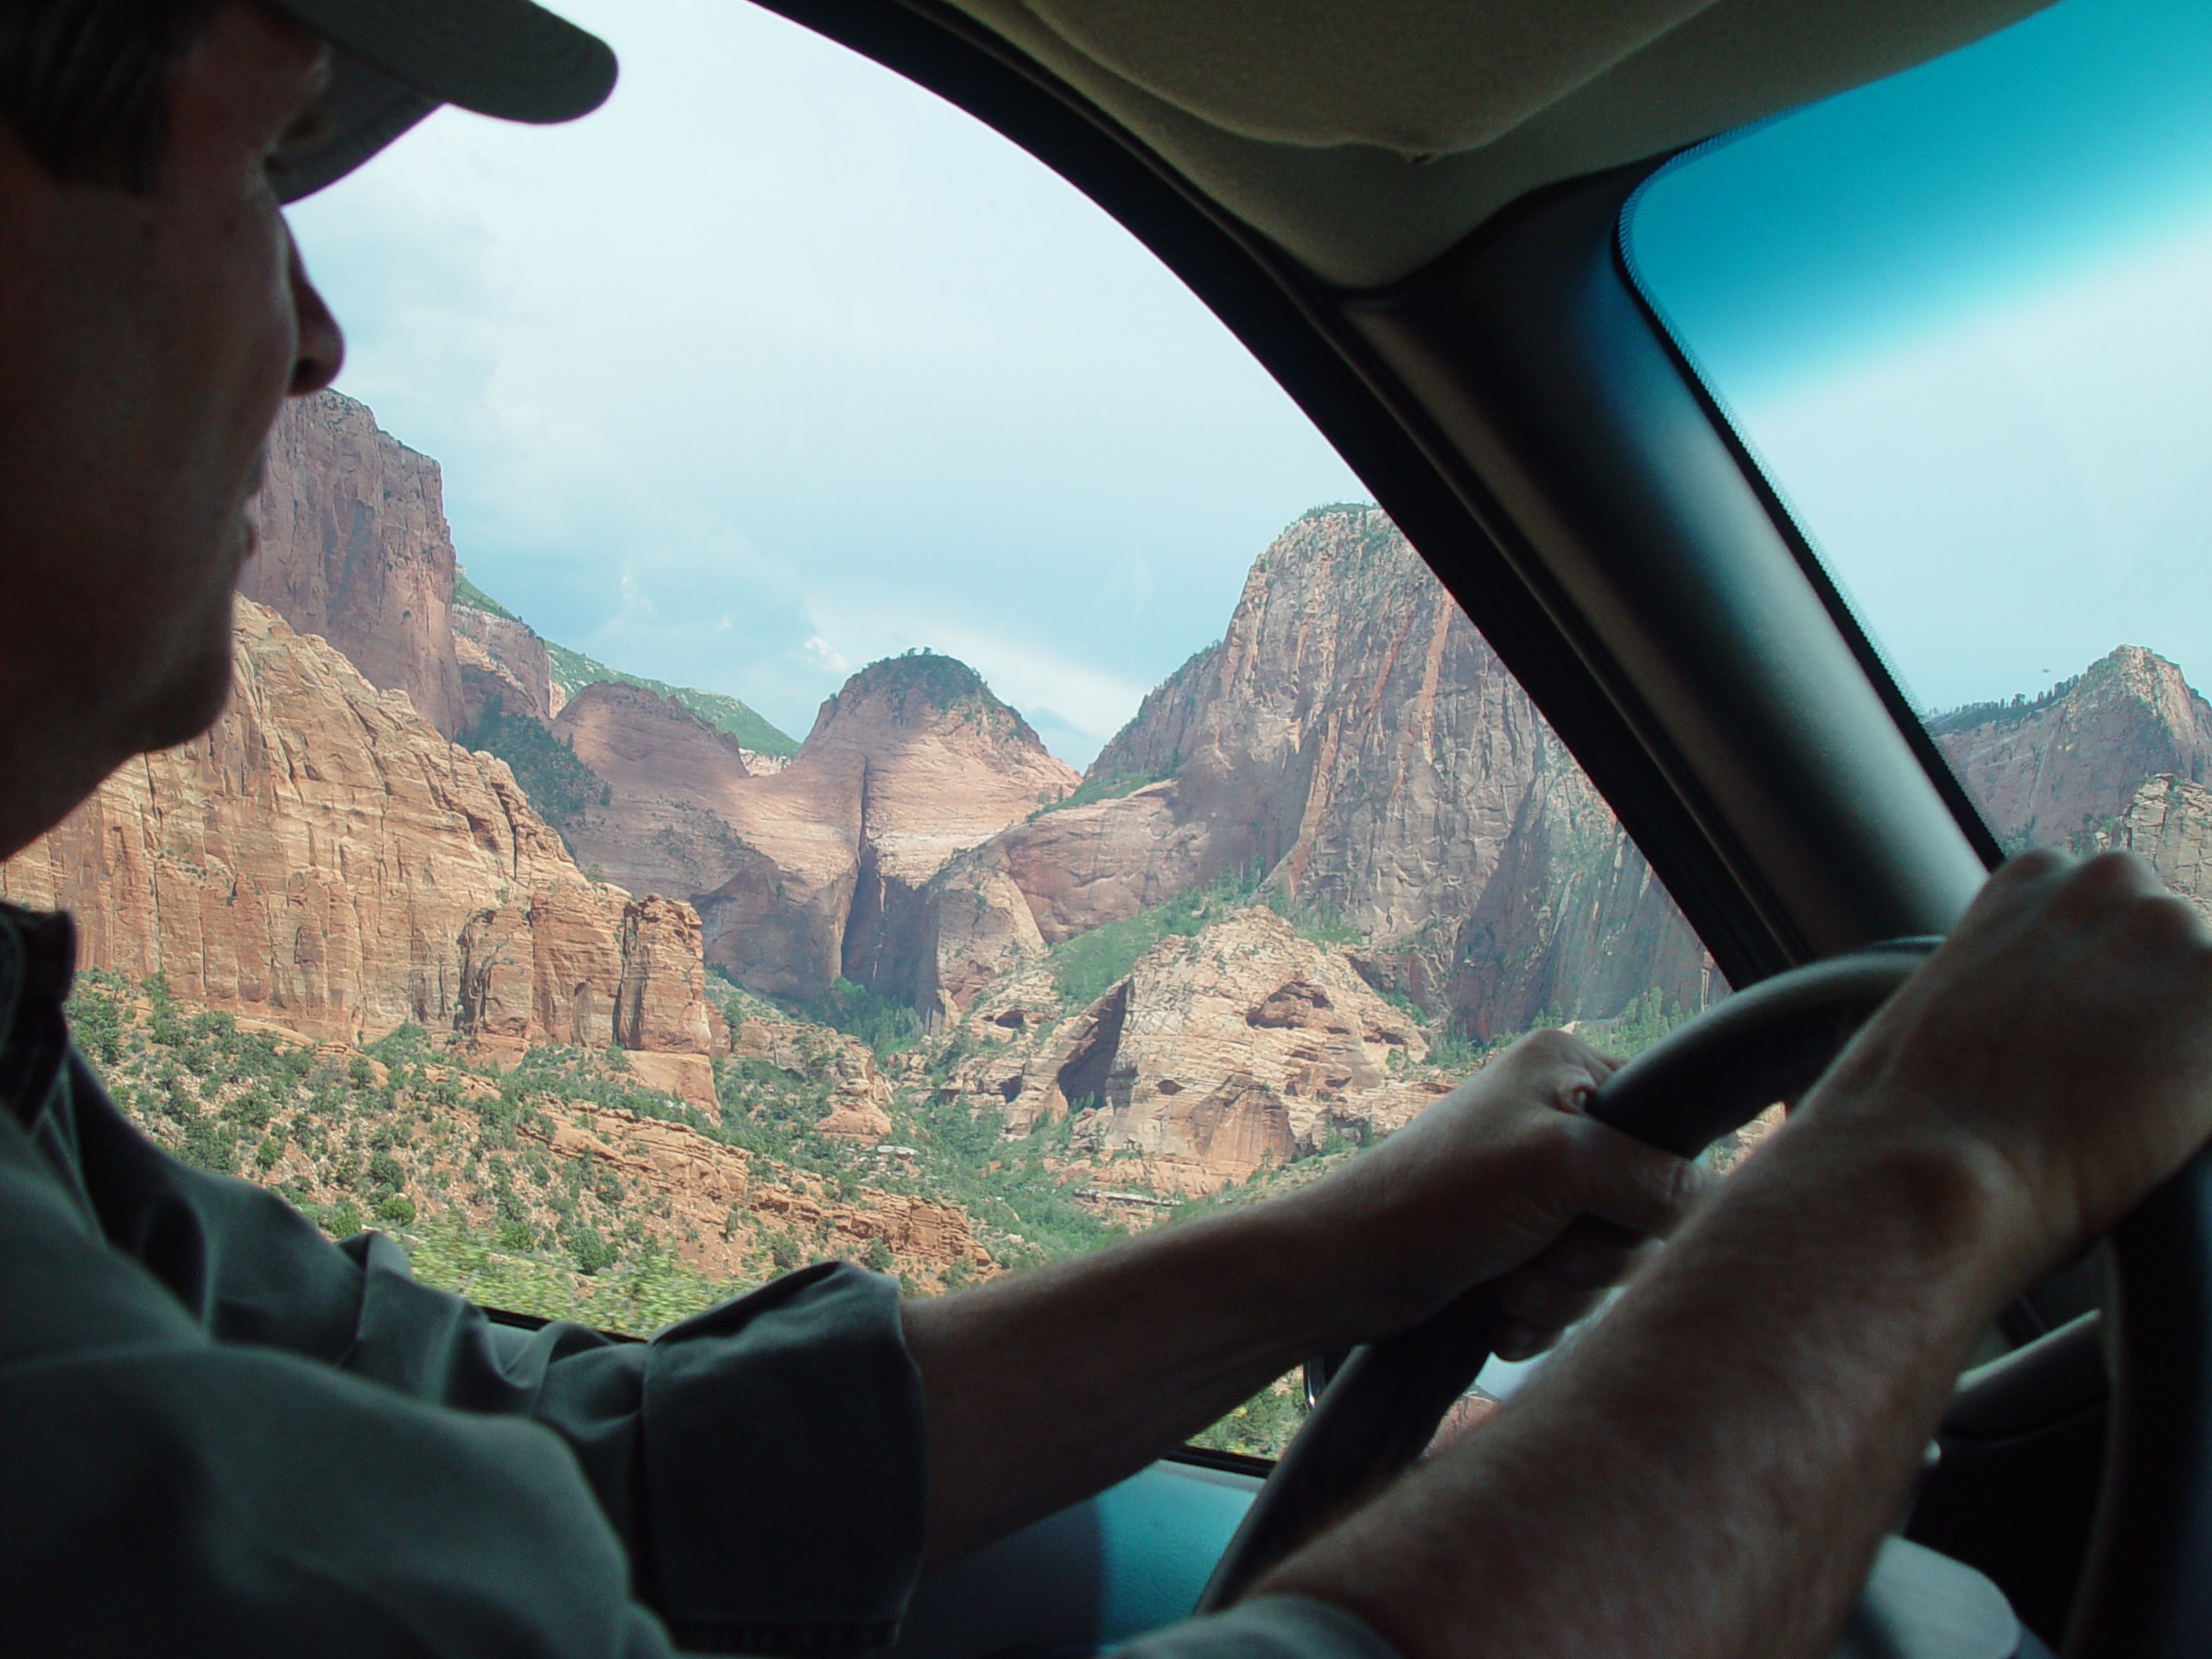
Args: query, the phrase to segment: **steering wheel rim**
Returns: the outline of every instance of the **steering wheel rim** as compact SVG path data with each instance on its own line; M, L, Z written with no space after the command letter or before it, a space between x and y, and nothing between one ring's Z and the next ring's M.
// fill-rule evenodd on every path
M2203 1652L2212 1628L2212 1148L2207 1148L2140 1205L2111 1235L2104 1332L2113 1395L2098 1510L2064 1644L2065 1658L2180 1659ZM1910 977L1939 940L1894 939L1781 974L1741 991L1665 1037L1610 1077L1589 1103L1592 1116L1681 1156L1693 1156L1770 1103L1808 1088L1857 1029ZM1338 1370L1227 1546L1196 1608L1209 1612L1235 1601L1259 1576L1415 1461L1490 1355L1496 1312L1490 1285L1476 1286L1421 1325L1359 1350Z

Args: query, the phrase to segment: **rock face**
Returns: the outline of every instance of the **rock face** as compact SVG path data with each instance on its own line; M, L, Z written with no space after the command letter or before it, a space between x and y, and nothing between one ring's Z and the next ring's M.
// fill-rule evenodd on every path
M726 799L734 842L724 880L695 898L705 927L707 956L752 989L809 995L842 974L871 986L920 923L918 892L951 858L1072 789L1077 775L1050 754L1020 716L991 694L975 671L948 658L918 653L864 668L825 704L792 763L774 775L749 779Z
M693 1095L723 1036L705 997L696 914L678 901L637 901L611 885L587 881L516 787L505 763L448 743L416 714L406 692L377 690L327 644L298 636L272 612L243 599L237 607L233 700L216 726L194 742L128 764L62 825L0 867L0 895L28 906L69 907L79 918L81 960L140 980L159 973L185 1001L271 1019L311 1035L351 1040L376 1037L406 1021L518 1045L542 1041L624 1046L695 1058Z
M550 657L544 640L524 623L467 605L457 604L452 607L452 627L462 701L462 732L474 728L488 705L494 703L512 715L527 716L550 727L561 705L561 696L551 679Z
M2143 856L2171 890L2189 900L2208 921L2212 921L2212 787L2171 773L2144 779L2122 812L2096 826L2084 851L2126 848Z
M381 431L367 407L333 391L286 401L269 441L265 481L251 505L260 550L241 574L241 593L278 613L297 633L322 635L375 686L404 690L417 714L448 738L466 729L467 710L451 625L456 558L443 512L440 467Z
M2132 809L2145 779L2165 773L2196 785L2212 782L2212 706L2185 683L2177 665L2141 647L2122 646L2046 697L2010 706L1986 705L1936 721L1938 744L1999 838L2012 845L2063 845Z
M983 982L1024 957L1206 882L1265 873L1265 888L1296 916L1362 939L1363 969L1433 1009L1456 1008L1478 1036L1516 1028L1541 1010L1607 1016L1649 986L1693 1008L1708 994L1703 951L1532 704L1389 520L1375 508L1332 507L1305 515L1255 562L1225 638L1159 688L1090 769L1092 783L1140 785L1120 798L1063 809L1014 826L932 880L906 946L874 982L944 1019Z
M567 829L579 860L600 866L608 879L636 893L656 892L687 895L720 885L744 849L732 823L743 810L737 804L749 774L737 739L706 722L677 699L617 682L588 684L566 702L551 725L553 734L613 789L610 804L582 813Z
M1321 1147L1332 1132L1359 1141L1400 1126L1448 1085L1440 1082L1405 1083L1395 1073L1426 1057L1429 1044L1420 1026L1372 990L1339 953L1303 938L1271 910L1256 904L1234 911L1189 938L1170 935L1150 950L1128 975L1079 1017L1046 1027L1041 1043L1019 1040L1030 1021L1019 984L1009 986L976 1027L978 1054L962 1066L956 1086L986 1106L1001 1101L1010 1133L1072 1116L1071 1150L1102 1160L1135 1154L1143 1179L1158 1191L1204 1192Z

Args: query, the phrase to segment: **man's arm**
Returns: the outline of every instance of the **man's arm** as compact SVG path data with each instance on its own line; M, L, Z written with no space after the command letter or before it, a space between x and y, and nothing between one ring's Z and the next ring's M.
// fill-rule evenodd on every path
M1475 1655L1813 1654L1836 1632L1975 1335L2013 1291L2101 1231L2212 1131L2212 937L2132 858L2070 867L2053 855L2030 855L1995 878L1943 950L1864 1034L1782 1133L1552 1373L1478 1433L1262 1580L1254 1593L1311 1597L1354 1611L1414 1659Z
M1617 1231L1576 1223L1592 1215L1641 1235L1669 1231L1701 1188L1700 1171L1588 1120L1580 1105L1611 1065L1569 1036L1548 1033L1517 1046L1382 1146L1293 1196L1150 1234L1116 1248L950 1296L908 1303L903 1322L926 1398L931 1480L928 1564L940 1565L1137 1471L1316 1351L1369 1338L1415 1322L1470 1285L1501 1276L1513 1349L1534 1353L1626 1270L1635 1253Z

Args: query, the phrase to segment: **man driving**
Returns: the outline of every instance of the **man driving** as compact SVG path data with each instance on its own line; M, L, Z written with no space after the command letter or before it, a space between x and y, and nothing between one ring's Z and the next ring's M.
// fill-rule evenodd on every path
M524 1333L413 1281L395 1244L370 1234L334 1246L270 1192L177 1164L130 1127L69 1045L61 1012L73 958L67 918L0 912L0 1383L1 1596L12 1651L78 1655L857 1653L892 1638L916 1578L1138 1471L1310 1354L1407 1328L1476 1284L1497 1280L1508 1357L1539 1352L1635 1263L1625 1234L1674 1242L1537 1389L1272 1571L1236 1609L1144 1638L1160 1654L1813 1654L1837 1630L1974 1340L2012 1294L2097 1236L2212 1132L2212 936L2133 858L2028 854L1997 874L1931 963L1866 1029L1755 1161L1708 1203L1698 1169L1599 1125L1581 1108L1611 1063L1563 1033L1527 1039L1387 1142L1294 1194L956 1294L900 1304L893 1281L837 1263L811 1267L637 1344L563 1325ZM264 440L281 400L329 384L343 345L289 241L281 203L340 175L441 100L525 120L580 115L612 85L605 48L520 0L13 0L0 13L0 855L29 845L130 758L205 730L227 696L231 606Z

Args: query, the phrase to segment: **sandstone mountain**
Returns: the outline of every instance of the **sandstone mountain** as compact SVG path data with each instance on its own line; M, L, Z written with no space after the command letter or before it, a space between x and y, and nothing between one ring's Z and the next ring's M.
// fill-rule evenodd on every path
M1350 942L1363 973L1484 1036L1522 1027L1541 1010L1608 1016L1652 988L1687 1007L1700 1007L1713 988L1705 955L1617 823L1511 677L1387 518L1372 506L1316 509L1293 525L1255 563L1224 639L1161 685L1093 766L1077 801L1013 827L935 877L899 949L870 966L875 988L947 1018L995 975L1071 938L1240 869L1265 874L1261 896Z
M285 404L269 440L264 481L249 510L257 531L258 550L242 572L240 592L282 615L296 632L327 639L376 688L405 691L416 711L442 734L456 737L467 723L452 621L456 557L443 510L439 465L384 433L365 405L327 390Z
M779 773L749 780L727 799L733 854L723 881L695 897L705 927L708 957L753 989L804 995L820 990L842 974L865 983L878 977L877 965L916 925L918 891L951 858L1075 788L1077 774L1050 754L1024 719L994 696L974 671L950 658L923 652L879 662L855 675L823 708L797 756Z
M517 788L505 763L456 747L417 714L404 690L378 690L334 647L296 632L264 607L238 601L232 702L213 729L189 744L129 763L60 827L0 867L0 897L76 912L83 961L140 980L158 975L187 1002L273 1019L308 1035L359 1041L410 1022L519 1049L532 1041L634 1048L667 1056L658 1076L691 1097L712 1097L707 1057L727 1041L704 995L696 916L680 902L645 901L584 877Z
M2195 784L2212 783L2212 706L2185 683L2178 666L2141 647L2124 645L2042 697L1960 709L1930 721L1939 745L1998 836L2010 845L2062 845L2130 810L2145 779L2165 774Z
M632 893L694 894L721 884L743 850L731 825L741 810L736 804L750 775L737 739L708 723L680 702L636 686L606 681L588 685L564 703L550 730L589 769L613 786L607 805L588 809L567 826L577 857Z

